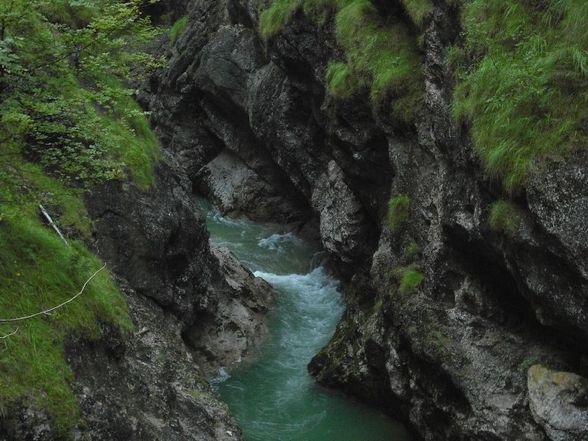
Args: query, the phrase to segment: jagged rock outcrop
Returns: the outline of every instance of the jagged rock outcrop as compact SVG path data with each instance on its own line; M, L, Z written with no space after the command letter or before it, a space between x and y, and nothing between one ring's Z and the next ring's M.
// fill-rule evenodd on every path
M98 341L89 342L82 338L71 339L66 348L66 357L75 375L71 386L78 400L82 424L71 433L57 433L53 423L45 412L31 405L0 419L0 441L26 440L47 441L58 439L101 440L172 441L241 440L241 432L225 405L219 401L206 380L220 368L239 361L266 335L265 316L273 296L271 287L242 266L227 249L211 249L204 219L196 207L189 180L185 178L172 157L163 152L163 158L156 168L155 182L147 191L128 183L110 180L87 193L86 204L94 223L92 246L108 265L126 295L135 331L127 335L108 327Z
M142 97L152 112L154 126L170 152L180 159L194 186L228 212L266 220L301 223L318 218L318 233L326 250L337 260L347 281L346 297L348 309L332 341L311 363L310 369L321 383L338 388L378 405L410 424L416 435L425 440L574 440L588 437L588 427L569 435L558 419L565 410L582 416L587 405L581 400L559 398L559 389L531 382L527 369L538 362L554 370L572 373L578 385L588 372L583 341L587 332L588 297L586 220L586 159L580 154L548 163L534 172L526 192L516 200L521 219L514 232L493 231L489 225L490 205L501 197L499 188L484 176L468 138L467 127L455 127L450 114L453 78L445 60L446 48L459 36L458 11L448 2L438 1L422 37L423 107L411 125L392 120L387 105L372 106L366 93L341 102L325 94L325 72L328 61L343 56L334 39L332 19L319 27L298 11L279 34L265 43L258 35L258 2L240 0L194 1L189 6L190 24L170 52L169 67L151 80ZM386 223L387 200L398 193L410 195L409 219L393 232ZM409 287L399 286L410 270L423 278ZM396 13L389 3L377 2L384 15ZM556 399L561 410L545 410ZM271 208L264 202L269 196L274 202Z
M261 339L266 335L267 330L264 318L273 297L272 288L267 282L254 276L249 270L242 266L236 257L226 248L213 246L211 250L213 255L218 259L225 287L215 292L216 307L208 312L199 315L197 320L184 332L184 337L200 357L200 365L208 372L216 372L219 367L227 367L236 362L241 361L242 356L258 344Z
M94 220L96 251L130 287L130 309L139 331L131 340L121 339L122 353L116 354L99 346L89 348L91 364L86 350L72 349L74 369L79 378L77 388L93 439L237 439L240 433L228 411L211 392L204 375L213 374L219 368L239 361L266 333L264 317L272 300L272 288L242 266L228 250L211 249L203 217L198 210L189 183L171 157L165 153L157 167L155 182L150 190L142 191L131 185L112 181L94 189L87 196L88 211Z
M179 319L142 295L130 290L126 290L130 311L137 328L136 334L129 336L109 335L103 342L81 345L76 343L67 348L68 360L76 376L74 387L86 426L76 434L81 440L168 440L172 441L195 440L219 440L228 441L241 439L240 431L226 406L215 396L202 372L200 363L182 337L183 325Z
M111 181L91 190L86 198L89 213L95 223L95 246L99 255L103 257L116 273L128 281L137 292L153 300L162 307L174 312L182 321L191 322L198 309L206 309L208 300L205 296L197 297L193 293L205 293L214 289L213 285L218 277L218 272L208 246L208 236L202 215L197 210L187 182L165 160L157 166L155 182L152 189L144 191L120 181Z

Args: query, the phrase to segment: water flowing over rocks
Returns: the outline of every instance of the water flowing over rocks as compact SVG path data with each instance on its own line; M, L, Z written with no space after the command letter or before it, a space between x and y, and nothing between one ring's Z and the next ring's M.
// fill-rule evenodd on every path
M389 105L371 105L367 93L342 102L325 93L325 73L328 61L341 59L342 53L334 38L332 18L319 27L298 11L280 34L265 42L258 35L258 2L242 0L192 1L188 7L189 25L168 52L169 66L151 79L140 98L152 112L152 123L171 155L178 159L193 188L212 199L224 213L284 223L313 225L346 281L347 311L330 344L311 362L310 370L322 384L335 387L381 407L409 424L417 438L428 440L580 440L588 437L585 421L586 402L579 397L588 372L584 342L588 331L588 241L586 237L586 158L579 153L535 169L526 190L515 199L522 218L511 235L489 228L490 205L502 197L499 188L484 176L468 137L467 127L455 127L450 112L453 80L445 59L447 47L459 36L458 11L446 1L438 1L422 40L424 107L411 125L390 118ZM393 232L386 221L388 200L399 193L410 196L409 220ZM410 269L423 273L423 282L410 289L398 289L404 274ZM553 379L535 380L538 363L555 372L568 372L562 384ZM394 14L392 6L377 2L383 14ZM561 420L563 414L575 415L568 428Z

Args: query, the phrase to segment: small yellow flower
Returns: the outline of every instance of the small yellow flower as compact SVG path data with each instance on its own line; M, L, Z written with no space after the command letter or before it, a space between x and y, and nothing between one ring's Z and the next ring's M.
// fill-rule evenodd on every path
M18 271L16 274L17 277L20 277L21 275L20 271L19 273Z

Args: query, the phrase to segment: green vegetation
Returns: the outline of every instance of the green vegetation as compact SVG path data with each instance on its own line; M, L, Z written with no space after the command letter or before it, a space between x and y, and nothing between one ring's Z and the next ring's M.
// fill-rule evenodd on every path
M302 4L302 0L274 0L271 7L263 11L260 16L260 30L261 34L265 39L269 39L279 33L283 27L287 24L291 17Z
M328 68L326 78L328 90L331 95L342 99L351 97L362 85L357 81L361 81L352 71L346 63L331 63Z
M588 3L582 0L451 0L451 4L461 4L464 41L452 49L450 56L457 78L453 112L456 119L469 121L475 148L489 176L500 181L508 193L518 192L525 186L531 166L545 158L563 154L588 145L588 26ZM274 0L269 8L262 12L260 22L261 32L266 39L275 36L299 9L320 25L326 22L325 17L334 16L336 38L344 50L345 60L332 62L326 73L328 92L335 97L345 99L364 89L369 89L373 103L378 104L390 97L396 121L411 122L421 102L423 85L417 39L398 18L393 17L384 22L370 0ZM422 30L431 14L434 3L430 0L401 0L412 21Z
M40 166L12 158L9 165L4 157L0 174L0 242L2 246L0 253L0 319L15 318L45 310L70 298L81 289L84 283L103 264L76 240L70 240L69 247L50 229L43 225L38 214L38 203L42 203L56 216L62 230L81 237L89 237L91 226L78 190L66 187L56 179L46 175ZM104 271L91 281L83 295L74 302L48 315L17 323L0 325L0 336L19 330L15 335L3 340L0 353L0 400L5 408L24 399L48 410L58 430L65 432L78 422L77 404L68 384L73 377L64 357L64 342L77 338L95 339L102 333L99 323L126 331L132 328L124 300L107 272Z
M402 274L399 287L399 292L404 295L413 291L421 285L424 280L424 276L421 272L416 269L412 267L404 268L400 270L401 275Z
M410 197L406 194L399 194L391 199L389 202L388 211L388 221L391 231L397 231L401 227L408 218L409 214L410 204Z
M404 26L400 23L393 25L385 25L378 20L379 16L372 3L368 0L353 0L338 11L336 18L336 33L339 43L344 47L350 69L357 75L371 81L371 96L375 101L379 101L389 94L393 95L398 114L407 117L415 110L416 102L420 96L421 79L420 74L420 59Z
M407 245L405 246L403 254L403 258L408 261L412 261L419 256L421 252L421 248L415 240L411 239Z
M102 272L89 284L87 290L79 299L45 317L36 318L22 322L0 326L0 334L5 335L18 329L15 335L5 340L0 358L0 399L5 403L15 403L25 397L36 405L47 410L54 419L57 430L65 432L78 422L79 414L75 398L68 384L72 377L72 373L64 358L64 344L66 339L79 338L95 339L102 333L99 323L115 325L126 331L132 328L123 298L107 272ZM45 310L70 298L79 291L84 283L101 265L100 261L89 253L81 244L75 241L68 246L27 213L2 222L0 233L2 248L0 255L0 310L2 319L22 316Z
M453 342L451 338L446 335L441 329L432 329L430 327L425 331L421 329L417 330L425 335L425 344L427 349L437 356L441 361L448 360L451 355L453 346Z
M489 175L501 180L507 192L515 192L524 187L532 164L546 157L563 154L588 145L588 25L588 3L583 0L468 0L463 2L464 41L462 47L454 48L451 55L458 77L458 84L455 94L454 114L457 118L470 121L475 148Z
M515 205L508 201L501 200L496 202L491 206L490 219L490 226L492 230L505 233L512 236L517 232L522 222L522 215L520 210Z
M153 180L152 167L157 157L158 146L148 127L145 115L132 100L133 91L125 84L127 78L141 76L157 64L155 59L139 50L156 35L145 20L138 18L138 7L136 3L121 3L115 0L104 0L100 2L68 1L56 2L50 9L56 17L68 17L79 9L81 18L76 23L90 17L94 18L80 27L71 27L66 23L50 21L51 17L42 15L47 3L41 0L33 1L16 0L0 4L1 35L0 44L0 95L2 102L0 121L2 148L15 158L20 154L41 164L51 174L78 186L106 179L123 178L128 173L144 188ZM58 13L59 7L68 12Z
M205 392L204 392L199 389L193 389L190 393L193 398L197 400L201 400L202 399Z
M523 372L526 373L531 367L540 363L540 361L538 357L535 356L524 359L520 364L519 363L518 370Z
M377 104L382 103L385 98L391 98L394 116L400 121L411 122L422 100L423 88L421 62L414 38L410 36L406 25L400 21L392 22L383 22L371 0L275 0L269 8L262 12L260 19L260 31L266 39L276 35L291 18L298 9L302 8L305 13L319 23L324 21L326 15L335 12L336 38L345 51L346 63L335 63L330 66L327 73L328 90L336 97L345 99L364 88L368 88L373 102Z
M169 32L169 37L173 45L176 41L177 41L178 37L183 33L187 26L189 21L189 17L187 16L183 16L174 23Z
M402 0L404 7L414 23L418 26L423 26L427 19L430 15L433 9L433 4L431 0Z
M128 78L139 78L159 63L140 49L155 36L155 32L139 13L139 1L98 0L12 0L0 3L0 244L0 319L32 314L55 306L72 297L102 264L80 241L91 237L91 225L82 198L85 188L110 179L132 179L140 187L148 187L153 179L153 165L158 157L158 145L148 126L145 114L134 101ZM24 401L46 409L53 418L56 429L64 435L80 421L77 403L69 385L73 375L65 360L64 344L77 339L98 339L104 327L116 328L124 333L132 329L124 299L106 270L89 283L84 293L78 299L53 313L17 323L0 325L0 335L14 334L0 342L0 406L3 410ZM69 246L62 242L52 230L43 224L39 215L38 204L44 204L69 240Z

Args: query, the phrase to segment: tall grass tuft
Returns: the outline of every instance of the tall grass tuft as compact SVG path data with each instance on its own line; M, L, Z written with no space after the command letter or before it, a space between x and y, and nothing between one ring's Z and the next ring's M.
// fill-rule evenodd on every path
M183 16L174 23L171 28L169 32L169 37L172 44L174 44L182 33L183 33L187 26L189 21L189 16Z
M588 144L588 2L580 0L550 0L539 3L528 0L473 0L465 3L463 17L465 41L462 47L456 49L458 84L455 94L453 113L457 119L470 121L474 144L488 174L503 183L506 192L518 192L525 186L532 166L553 155L563 155Z

